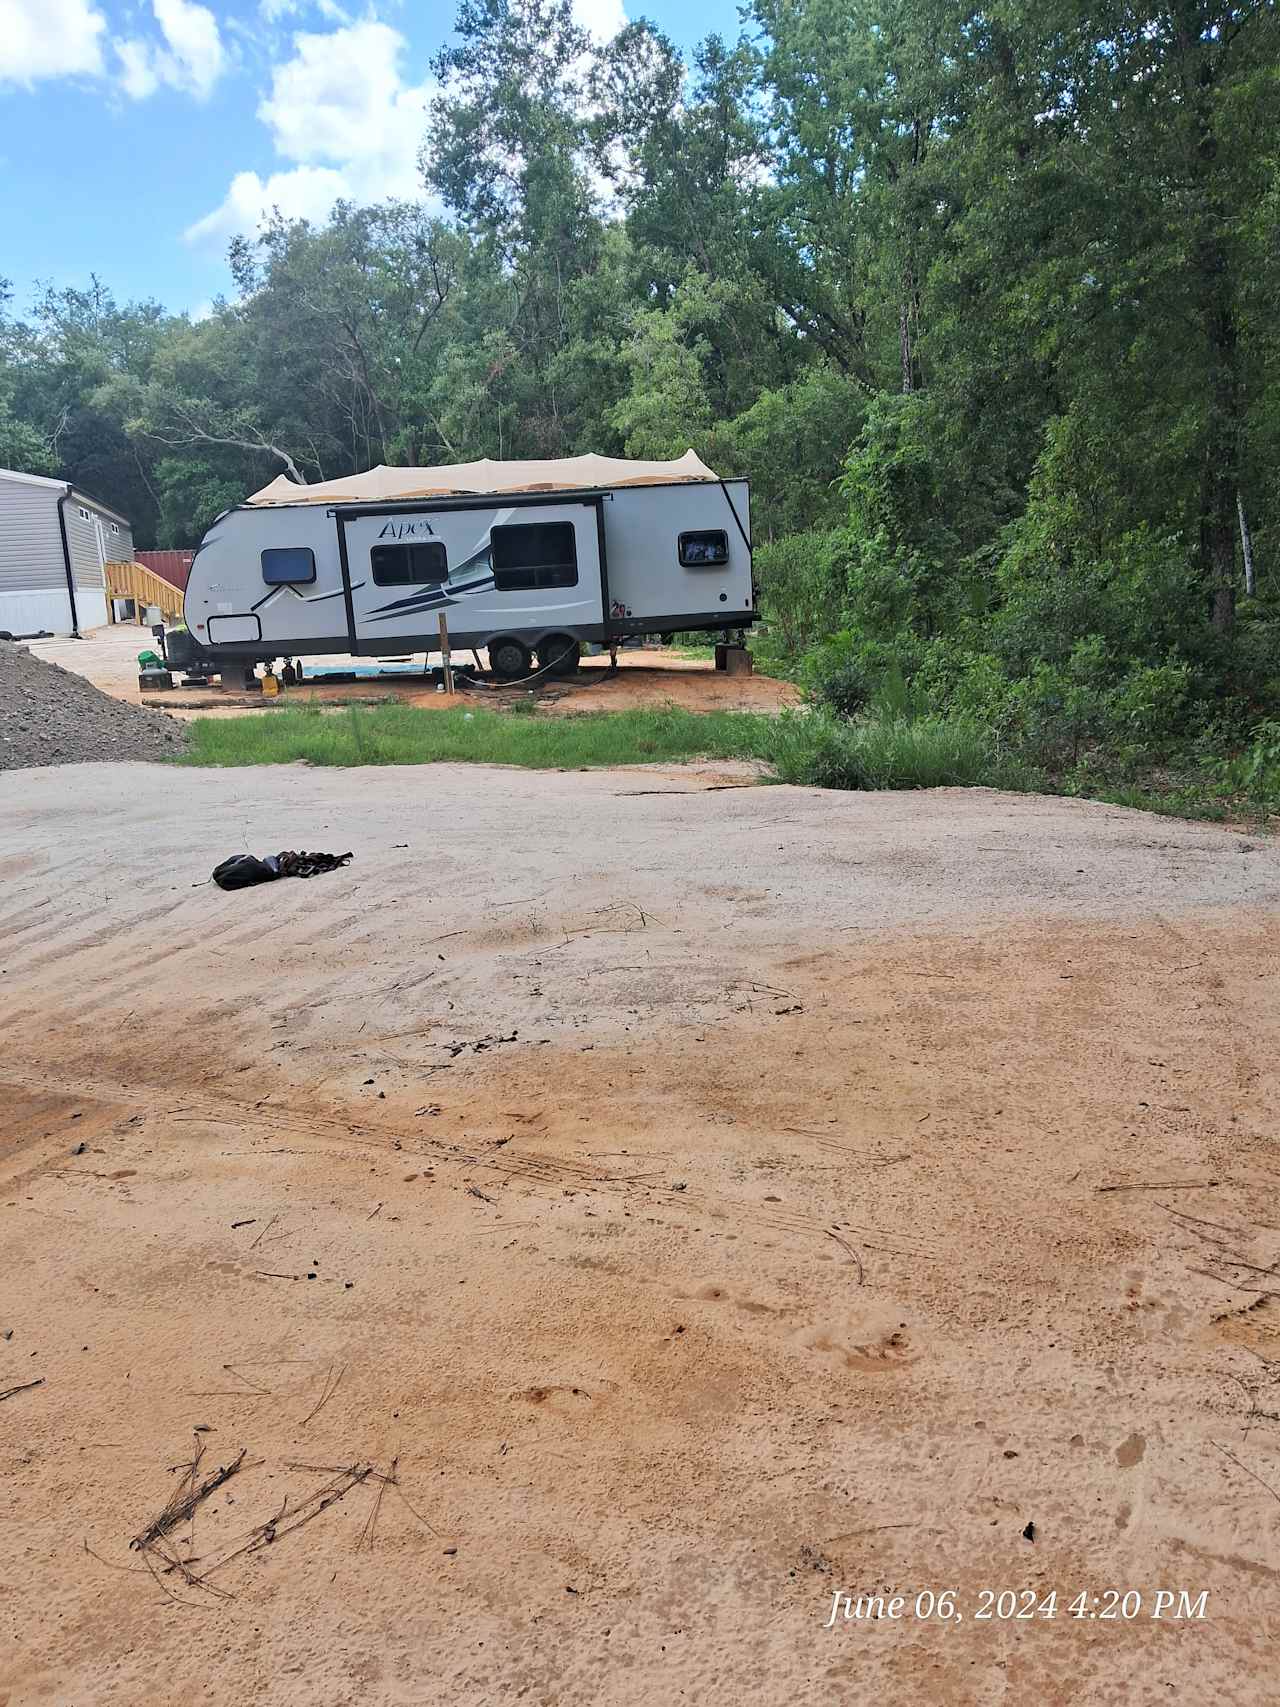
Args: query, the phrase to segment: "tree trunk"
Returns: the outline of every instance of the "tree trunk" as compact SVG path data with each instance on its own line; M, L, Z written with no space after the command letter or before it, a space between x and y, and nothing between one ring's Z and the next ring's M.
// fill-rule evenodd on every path
M1217 231L1211 231L1197 247L1196 259L1209 359L1208 384L1208 426L1204 446L1200 534L1202 571L1211 594L1213 624L1221 633L1231 634L1235 621L1239 414L1239 387L1237 331L1230 295L1229 263Z
M1252 547L1252 540L1242 493L1238 489L1236 496L1244 572L1244 589L1246 598L1255 597L1256 583Z
M905 300L900 304L899 323L901 375L901 389L904 394L910 394L914 388L914 374L911 341L909 303Z
M1213 624L1221 633L1229 634L1234 630L1236 605L1235 545L1235 518L1230 485L1220 471L1213 471L1208 482L1209 490L1201 529L1202 559L1211 591Z
M1227 636L1234 630L1236 595L1235 543L1240 430L1240 374L1231 264L1225 241L1223 166L1215 130L1214 91L1218 73L1218 41L1206 34L1202 0L1178 0L1173 12L1195 163L1193 185L1198 229L1192 251L1194 285L1207 352L1207 428L1203 447L1200 518L1200 564L1210 596L1213 626Z
M1227 293L1227 263L1220 244L1213 240L1201 249L1201 266L1210 356L1209 430L1206 437L1201 519L1201 567L1211 590L1213 626L1228 634L1234 629L1236 594L1237 477L1239 425L1238 414L1239 392L1236 326Z

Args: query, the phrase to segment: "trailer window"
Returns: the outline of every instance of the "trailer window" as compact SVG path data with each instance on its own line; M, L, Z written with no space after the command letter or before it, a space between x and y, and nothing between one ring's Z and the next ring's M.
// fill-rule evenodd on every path
M260 557L261 570L264 583L268 585L287 585L311 583L315 581L316 571L314 552L309 548L274 548L261 551Z
M578 581L575 532L572 522L559 521L494 527L490 536L493 569L496 591L508 591L575 586Z
M448 578L447 552L443 541L434 540L418 543L374 546L371 551L371 564L374 583L379 586L438 585Z
M724 530L706 530L680 533L678 543L679 563L685 567L719 567L727 565L729 558L727 534Z

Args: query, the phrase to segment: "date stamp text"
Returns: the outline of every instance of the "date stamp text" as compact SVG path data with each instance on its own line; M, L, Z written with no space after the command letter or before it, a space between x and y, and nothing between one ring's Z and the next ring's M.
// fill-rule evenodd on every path
M824 1628L832 1629L840 1624L883 1620L952 1623L967 1621L999 1622L1065 1619L1107 1622L1131 1622L1137 1620L1199 1621L1208 1618L1209 1592L1175 1588L1142 1590L1107 1587L1096 1590L1081 1589L1073 1593L1058 1590L981 1588L969 1595L951 1588L852 1594L836 1590Z

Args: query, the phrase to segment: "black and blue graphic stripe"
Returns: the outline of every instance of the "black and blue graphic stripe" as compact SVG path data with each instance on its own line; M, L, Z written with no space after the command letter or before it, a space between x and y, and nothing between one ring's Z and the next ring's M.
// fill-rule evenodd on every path
M493 574L489 574L468 582L446 582L374 609L367 614L365 620L372 621L392 620L401 616L446 608L456 603L459 596L489 589L495 585Z

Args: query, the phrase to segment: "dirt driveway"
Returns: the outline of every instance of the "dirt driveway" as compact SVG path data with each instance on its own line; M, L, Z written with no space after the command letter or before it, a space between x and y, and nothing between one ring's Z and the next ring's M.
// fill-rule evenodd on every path
M298 686L284 689L276 700L224 693L220 687L176 689L168 693L139 693L137 654L155 645L149 631L130 623L94 629L78 641L60 637L26 643L34 654L84 676L105 693L133 704L147 703L185 720L202 715L236 715L302 703L342 704L405 700L419 708L441 711L464 701L469 706L501 706L528 697L528 689L505 689L484 684L450 698L423 685L421 669L344 683L311 676ZM626 648L619 654L617 674L609 674L608 656L587 657L572 680L539 684L539 706L557 714L602 710L615 711L676 706L689 710L775 712L800 701L795 685L762 675L732 676L715 670L712 660L683 657L674 647ZM307 671L376 666L377 660L328 656L302 660ZM457 664L470 664L470 652L454 652Z
M1280 1579L1280 1336L1277 1099L1280 855L1272 842L1088 804L972 792L860 796L772 787L708 792L698 769L553 775L468 768L195 772L118 764L0 776L1 1213L6 1261L0 1372L2 1502L0 1703L128 1707L184 1701L297 1704L965 1703L1271 1702ZM229 895L196 884L226 852L288 846L356 850L345 872ZM237 1472L144 1550L129 1548L175 1494L200 1442L195 1489L246 1452ZM835 1595L893 1596L877 1618L829 1621ZM961 1618L914 1616L949 1588Z

